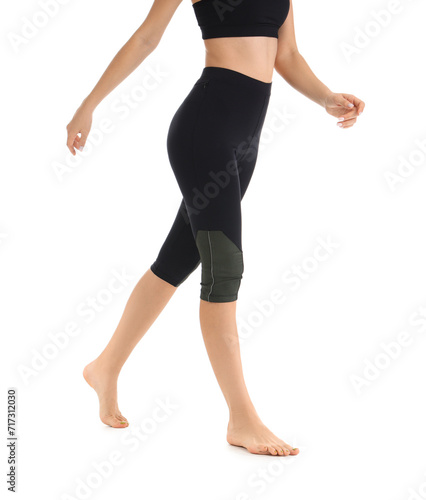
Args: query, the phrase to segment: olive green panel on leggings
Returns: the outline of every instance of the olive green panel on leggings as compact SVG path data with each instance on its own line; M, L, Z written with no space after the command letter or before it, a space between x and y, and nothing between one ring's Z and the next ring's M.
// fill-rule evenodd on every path
M196 244L200 254L202 264L202 268L201 279L202 277L200 298L206 301L213 302L228 302L237 300L240 285L244 268L243 259L243 255L239 248L220 230L197 230Z

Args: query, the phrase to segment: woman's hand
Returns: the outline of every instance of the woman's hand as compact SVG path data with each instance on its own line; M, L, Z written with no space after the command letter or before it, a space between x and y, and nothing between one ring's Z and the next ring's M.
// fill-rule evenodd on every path
M86 142L92 123L92 117L93 111L84 101L77 110L69 124L66 127L68 136L67 137L67 146L72 154L76 155L75 149L82 151Z
M343 128L347 128L351 127L356 123L357 117L361 115L365 107L365 102L350 94L336 93L329 93L324 100L324 107L329 114L335 117L339 117L337 125Z

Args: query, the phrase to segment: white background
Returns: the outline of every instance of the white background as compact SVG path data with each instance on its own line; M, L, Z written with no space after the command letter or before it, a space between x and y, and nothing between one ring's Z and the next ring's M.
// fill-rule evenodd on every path
M125 365L119 380L119 405L131 424L127 430L112 429L99 422L96 395L83 380L82 368L99 354L111 336L134 284L153 262L175 216L181 196L167 158L166 137L171 118L204 67L204 46L189 0L183 0L155 52L95 109L93 131L108 117L112 128L77 157L80 163L60 176L55 168L72 160L65 144L67 123L117 52L144 20L153 2L144 0L115 2L72 0L58 4L58 12L25 43L12 42L11 34L21 35L25 22L42 11L39 1L25 0L2 5L2 87L0 219L2 415L1 492L6 493L6 388L18 388L18 495L21 499L118 498L195 498L230 500L293 498L418 500L426 497L425 366L426 248L425 227L426 145L422 153L415 140L426 142L424 57L426 4L420 0L390 2L397 10L383 27L374 22L374 11L389 10L388 1L293 0L298 48L319 78L334 91L351 93L366 101L366 110L353 129L341 130L332 116L289 86L276 72L262 139L262 148L251 184L243 202L243 240L245 264L237 311L244 338L241 347L247 386L260 415L274 433L302 450L297 458L256 456L226 443L227 410L206 355L198 319L200 268L185 282ZM115 271L125 271L132 278L90 322L77 312L87 298L102 293ZM80 327L79 333L27 380L21 373L50 342L72 320ZM124 435L148 423L160 399L176 406L164 422L159 422L137 450L122 441ZM121 463L84 496L76 485L96 481L94 464L106 461L112 452L121 453ZM275 288L288 298L267 317L255 305L267 299ZM327 259L317 264L312 259L320 237L339 245ZM285 283L281 276L298 265L311 267L298 288ZM164 74L152 89L143 92L144 78L153 72ZM288 121L274 132L270 128L277 113L287 114ZM370 32L361 49L355 38L358 29ZM394 343L403 331L410 342L396 350ZM393 189L386 177L390 172L399 176ZM359 48L349 57L345 56L344 44ZM401 156L416 165L400 170ZM384 347L391 343L396 353L391 360ZM358 391L353 382L355 376L365 381ZM131 94L132 109L120 101ZM369 381L363 373L370 362Z

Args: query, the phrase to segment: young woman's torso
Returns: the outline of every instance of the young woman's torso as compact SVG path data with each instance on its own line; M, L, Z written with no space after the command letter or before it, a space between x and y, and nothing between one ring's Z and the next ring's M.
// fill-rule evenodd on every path
M234 70L268 83L272 81L273 72L277 50L277 38L258 36L250 37L238 37L212 38L204 40L206 52L205 66L218 66ZM191 0L192 4L196 3L204 0Z

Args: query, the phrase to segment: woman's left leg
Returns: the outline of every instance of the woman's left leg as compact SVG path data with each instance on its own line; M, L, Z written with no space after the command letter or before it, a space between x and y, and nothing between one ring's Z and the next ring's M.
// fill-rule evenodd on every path
M262 422L251 400L244 380L236 318L236 310L237 300L223 303L218 303L200 300L200 323L204 341L212 367L229 409L229 421L227 431L227 442L233 445L245 447L250 453L280 455L297 455L300 451L292 447L272 433ZM246 146L242 148L242 154L238 161L238 176L242 200L251 181L258 155L260 136L266 112L266 108L261 116L253 137L247 137Z
M200 322L204 340L213 369L229 408L228 442L233 445L246 447L251 453L285 455L298 453L264 426L256 412L245 385L242 370L236 321L236 302L244 268L243 259L241 202L247 189L255 167L260 136L268 105L272 85L231 70L215 67L205 67L202 75L173 119L168 136L168 149L170 161L184 198L191 227L201 261Z
M224 303L217 303L200 300L200 322L205 344L212 367L229 409L229 422L227 432L227 441L232 445L244 447L249 451L256 454L289 455L298 455L299 449L295 449L273 434L261 421L249 396L243 375L236 321L236 301Z

